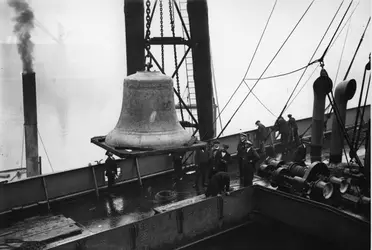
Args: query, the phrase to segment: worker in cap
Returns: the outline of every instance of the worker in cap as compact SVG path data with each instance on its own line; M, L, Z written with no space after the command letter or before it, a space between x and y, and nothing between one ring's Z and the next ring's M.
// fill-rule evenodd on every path
M293 143L295 147L296 146L300 144L300 142L298 132L298 127L295 118L293 118L291 114L288 114L288 119L289 117L288 123L290 131L290 140L289 140L292 145Z
M246 139L247 141L247 135L244 133L240 133L239 141L237 147L237 149L238 165L239 171L238 175L241 179L243 176L243 160L245 144L244 143Z
M268 132L266 127L258 120L257 120L255 124L257 127L256 136L257 142L259 146L260 151L261 153L265 153L265 143L268 138Z
M206 197L215 196L222 194L224 192L226 192L227 195L229 195L230 187L230 177L228 173L224 172L217 172L217 173L213 175L209 183L205 193Z
M195 184L192 186L195 188L197 187L200 179L201 179L202 183L202 184L205 188L207 185L205 181L206 181L206 178L205 178L207 174L209 161L208 149L201 148L195 151L195 163L197 166L196 173Z
M224 144L222 149L220 151L216 156L218 157L217 162L218 160L218 171L228 172L228 164L229 164L231 160L231 156L229 152L226 150L230 147L228 145Z
M252 142L246 139L245 144L243 160L243 174L244 172L243 180L243 184L246 188L246 186L251 186L253 183L253 179L255 171L255 166L257 162L258 162L260 158L258 154L254 148Z
M111 152L107 151L106 154L108 156L105 162L106 170L106 174L108 182L108 188L110 189L114 186L115 180L116 177L117 179L117 164Z

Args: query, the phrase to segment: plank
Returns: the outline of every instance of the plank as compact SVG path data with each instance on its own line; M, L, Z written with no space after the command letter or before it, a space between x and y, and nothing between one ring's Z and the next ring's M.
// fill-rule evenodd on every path
M205 199L205 194L197 196L191 198L176 202L154 208L153 210L158 213L163 213L172 210L192 204Z
M23 221L18 222L11 226L5 229L1 230L0 231L0 237L11 233L15 233L19 231L23 231L32 228L37 227L41 227L42 225L46 225L52 223L54 223L60 221L64 218L66 218L62 215L58 215L56 216L37 216L29 218Z
M70 219L64 218L64 219L57 221L59 222L46 224L36 227L30 227L24 230L17 231L7 235L3 238L19 238L23 239L27 237L30 237L34 235L40 234L46 231L50 231L62 227L71 225L76 223L74 221ZM1 236L0 239L1 241Z
M56 216L46 216L42 217L40 216L31 218L21 222L14 224L13 226L1 231L0 238L0 242L3 242L7 239L20 239L26 241L51 241L58 238L65 238L69 236L78 234L82 232L81 228L77 226L75 221L62 215Z

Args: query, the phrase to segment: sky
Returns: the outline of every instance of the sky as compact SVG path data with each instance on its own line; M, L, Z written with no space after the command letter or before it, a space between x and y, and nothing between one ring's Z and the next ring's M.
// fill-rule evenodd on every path
M35 14L35 27L32 32L32 39L35 44L34 57L34 68L37 75L38 89L39 128L44 137L44 142L52 148L51 158L63 162L66 157L71 159L82 158L78 162L88 162L101 157L103 151L92 146L89 141L92 136L107 134L116 124L121 109L123 80L126 76L125 26L122 0L33 0L28 1ZM211 50L218 102L221 110L223 108L236 88L241 82L250 62L275 1L271 0L260 1L256 0L208 0ZM263 77L291 71L306 65L342 1L338 0L315 0L311 8L266 72ZM4 139L1 145L1 153L9 156L12 160L3 160L3 164L14 164L16 155L20 155L23 122L21 87L18 78L21 71L21 63L16 50L0 49L0 88L1 134ZM259 120L269 126L273 124L301 75L302 71L283 77L259 81L253 91L274 115L270 114L252 95L248 97L225 131L224 135L255 128L254 121ZM247 78L255 78L259 77L311 2L310 0L278 0L269 24L248 74ZM339 74L335 83L339 83L343 78L352 58L371 13L371 5L369 0L354 1L344 23L357 5L356 11L325 57L325 68L334 82L340 61ZM318 64L314 65L309 67L300 83L299 88L309 79L306 85L284 114L290 113L297 119L305 118L312 115L313 96L312 85L320 72L319 67L309 80L310 75ZM370 25L351 69L348 79L355 79L358 85L356 94L347 107L353 107L357 105L364 68L371 50L371 30ZM0 0L0 44L16 43L16 39L12 34L14 13L4 0ZM221 115L223 125L225 125L249 91L243 83L240 89ZM345 0L331 27L314 58L318 59L327 46L350 1ZM171 75L174 69L173 47L165 48L166 66L166 74ZM164 1L164 31L166 36L170 36L168 1ZM160 36L159 10L157 8L151 30L152 36ZM185 86L185 71L183 66L180 71L181 91ZM182 29L178 17L176 17L176 36L182 36ZM160 62L160 46L153 46L152 50ZM178 61L183 56L184 48L179 45L177 51ZM66 148L62 154L57 152L56 147ZM251 87L257 81L246 81ZM76 164L73 159L68 164Z

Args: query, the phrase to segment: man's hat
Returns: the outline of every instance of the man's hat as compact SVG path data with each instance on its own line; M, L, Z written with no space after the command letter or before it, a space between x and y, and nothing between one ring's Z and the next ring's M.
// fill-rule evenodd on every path
M286 115L290 118L293 116L290 114Z
M255 123L257 126L259 122L260 124L260 120L257 120Z
M112 156L113 154L111 152L107 151L106 154L108 156Z
M244 133L240 133L240 136L246 137L248 136Z
M215 140L215 142L214 140L212 144L214 145L219 144L221 143L217 140Z

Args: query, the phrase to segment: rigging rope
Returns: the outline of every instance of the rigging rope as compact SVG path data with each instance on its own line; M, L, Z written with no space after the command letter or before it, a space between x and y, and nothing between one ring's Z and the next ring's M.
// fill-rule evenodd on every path
M343 2L341 2L341 3L335 14L332 19L325 32L319 43L309 61L309 65L313 59L320 46L333 22L338 13L340 9L343 4ZM304 75L307 70L307 67L306 67L299 79L287 101L279 117L288 109L288 104L298 86ZM324 58L335 35L336 34L339 27L342 22L344 17L345 17L347 12L351 5L351 2L343 17L330 42L328 46L324 52L321 58L313 62L320 61L322 68L324 64Z
M351 22L351 19L360 2L357 3L357 4L344 24L340 31L333 42L332 43L330 47L331 49L335 43L348 23Z
M367 86L367 88L365 98L363 109L361 117L361 126L362 124L362 123L364 116L366 106L368 95L369 90L370 86L371 78L371 74L370 72L369 80ZM357 145L360 138L361 130L361 129L360 127L360 131L359 129L357 137L356 142ZM357 151L360 147L362 145L359 145L356 150Z
M337 79L339 71L343 56L346 43L346 42L350 28L351 21L348 26L347 33L346 33L343 46L340 58L337 70L334 82L335 83L337 82ZM334 83L333 87L334 89L335 85Z
M212 71L214 90L215 90L216 102L218 113L219 120L221 131L223 127L222 124L221 112L219 106L218 96L217 89L215 73L214 69L213 58L212 54L211 57L211 61Z
M353 2L353 0L352 0L349 5L344 14L339 24L336 29L336 30L331 39L328 45L320 59L323 63L324 59L324 58L330 48L331 45L333 40L337 33L343 21L351 6ZM344 2L342 2L340 6L340 8L343 3Z
M370 22L371 17L369 17L367 24L363 33L360 40L358 45L351 62L347 71L343 80L347 80L346 79L349 73L355 58L357 53L364 38L364 36L366 32Z
M263 72L260 77L261 78L267 70L276 57L284 46L295 30L304 17L307 13L310 8L314 2L314 0L313 0L308 7L295 26L285 40L277 52L272 59ZM257 84L258 84L259 80L257 80L255 84L254 84L252 88L249 92L245 97L236 110L231 117L228 122L223 129L220 134L217 138L219 138L221 134L227 127L231 121L243 104Z
M302 90L305 86L307 83L312 77L316 71L320 66L321 65L317 65L317 67L315 67L313 71L309 77L305 82L297 93L288 105L287 108L289 108L293 102L297 97Z
M45 146L40 133L38 129L37 130L37 131L39 135L42 145L47 157L49 164L51 168L52 172L54 172L54 169L52 165L48 154Z
M244 81L248 73L253 61L255 57L262 40L267 28L270 21L275 8L277 3L277 0L276 0L274 4L270 14L264 28L263 32L262 32L259 40L257 45L250 62L247 69L241 82L235 90L231 97L230 97L228 101L223 108L221 112L222 113L235 95L238 89L240 88Z
M357 134L357 129L359 118L361 104L363 96L363 92L365 84L365 78L368 68L368 64L370 64L370 57L368 62L365 67L363 76L361 89L359 98L358 103L357 111L355 121L353 132L352 141L352 145L355 145L354 149L355 149L358 143L355 141ZM363 115L361 118L361 123L363 120Z
M263 102L253 93L255 92L252 92L252 94L265 109L271 114L275 117L277 116L269 109L269 108L265 106ZM250 91L251 91L251 89L248 84L244 81L245 84Z
M220 116L232 99L236 93L237 91L243 83L245 78L246 77L257 52L260 45L263 37L266 31L268 25L270 21L275 8L277 3L277 0L276 0L271 11L269 16L267 20L263 31L261 35L258 43L255 50L247 69L242 80L239 85L231 96L228 101L223 108L218 116L213 123L214 125L216 121L217 121ZM207 133L206 134L202 136L200 140L204 140L203 139ZM197 128L194 133L194 136L198 130ZM224 133L223 132L223 129L222 128L220 134Z
M312 64L308 64L304 66L295 70L290 71L285 73L281 73L279 74L266 77L261 78L260 80L265 80L269 79L276 78L292 74L302 70L310 66ZM244 80L258 80L258 78L247 78ZM316 60L314 63L317 62Z

